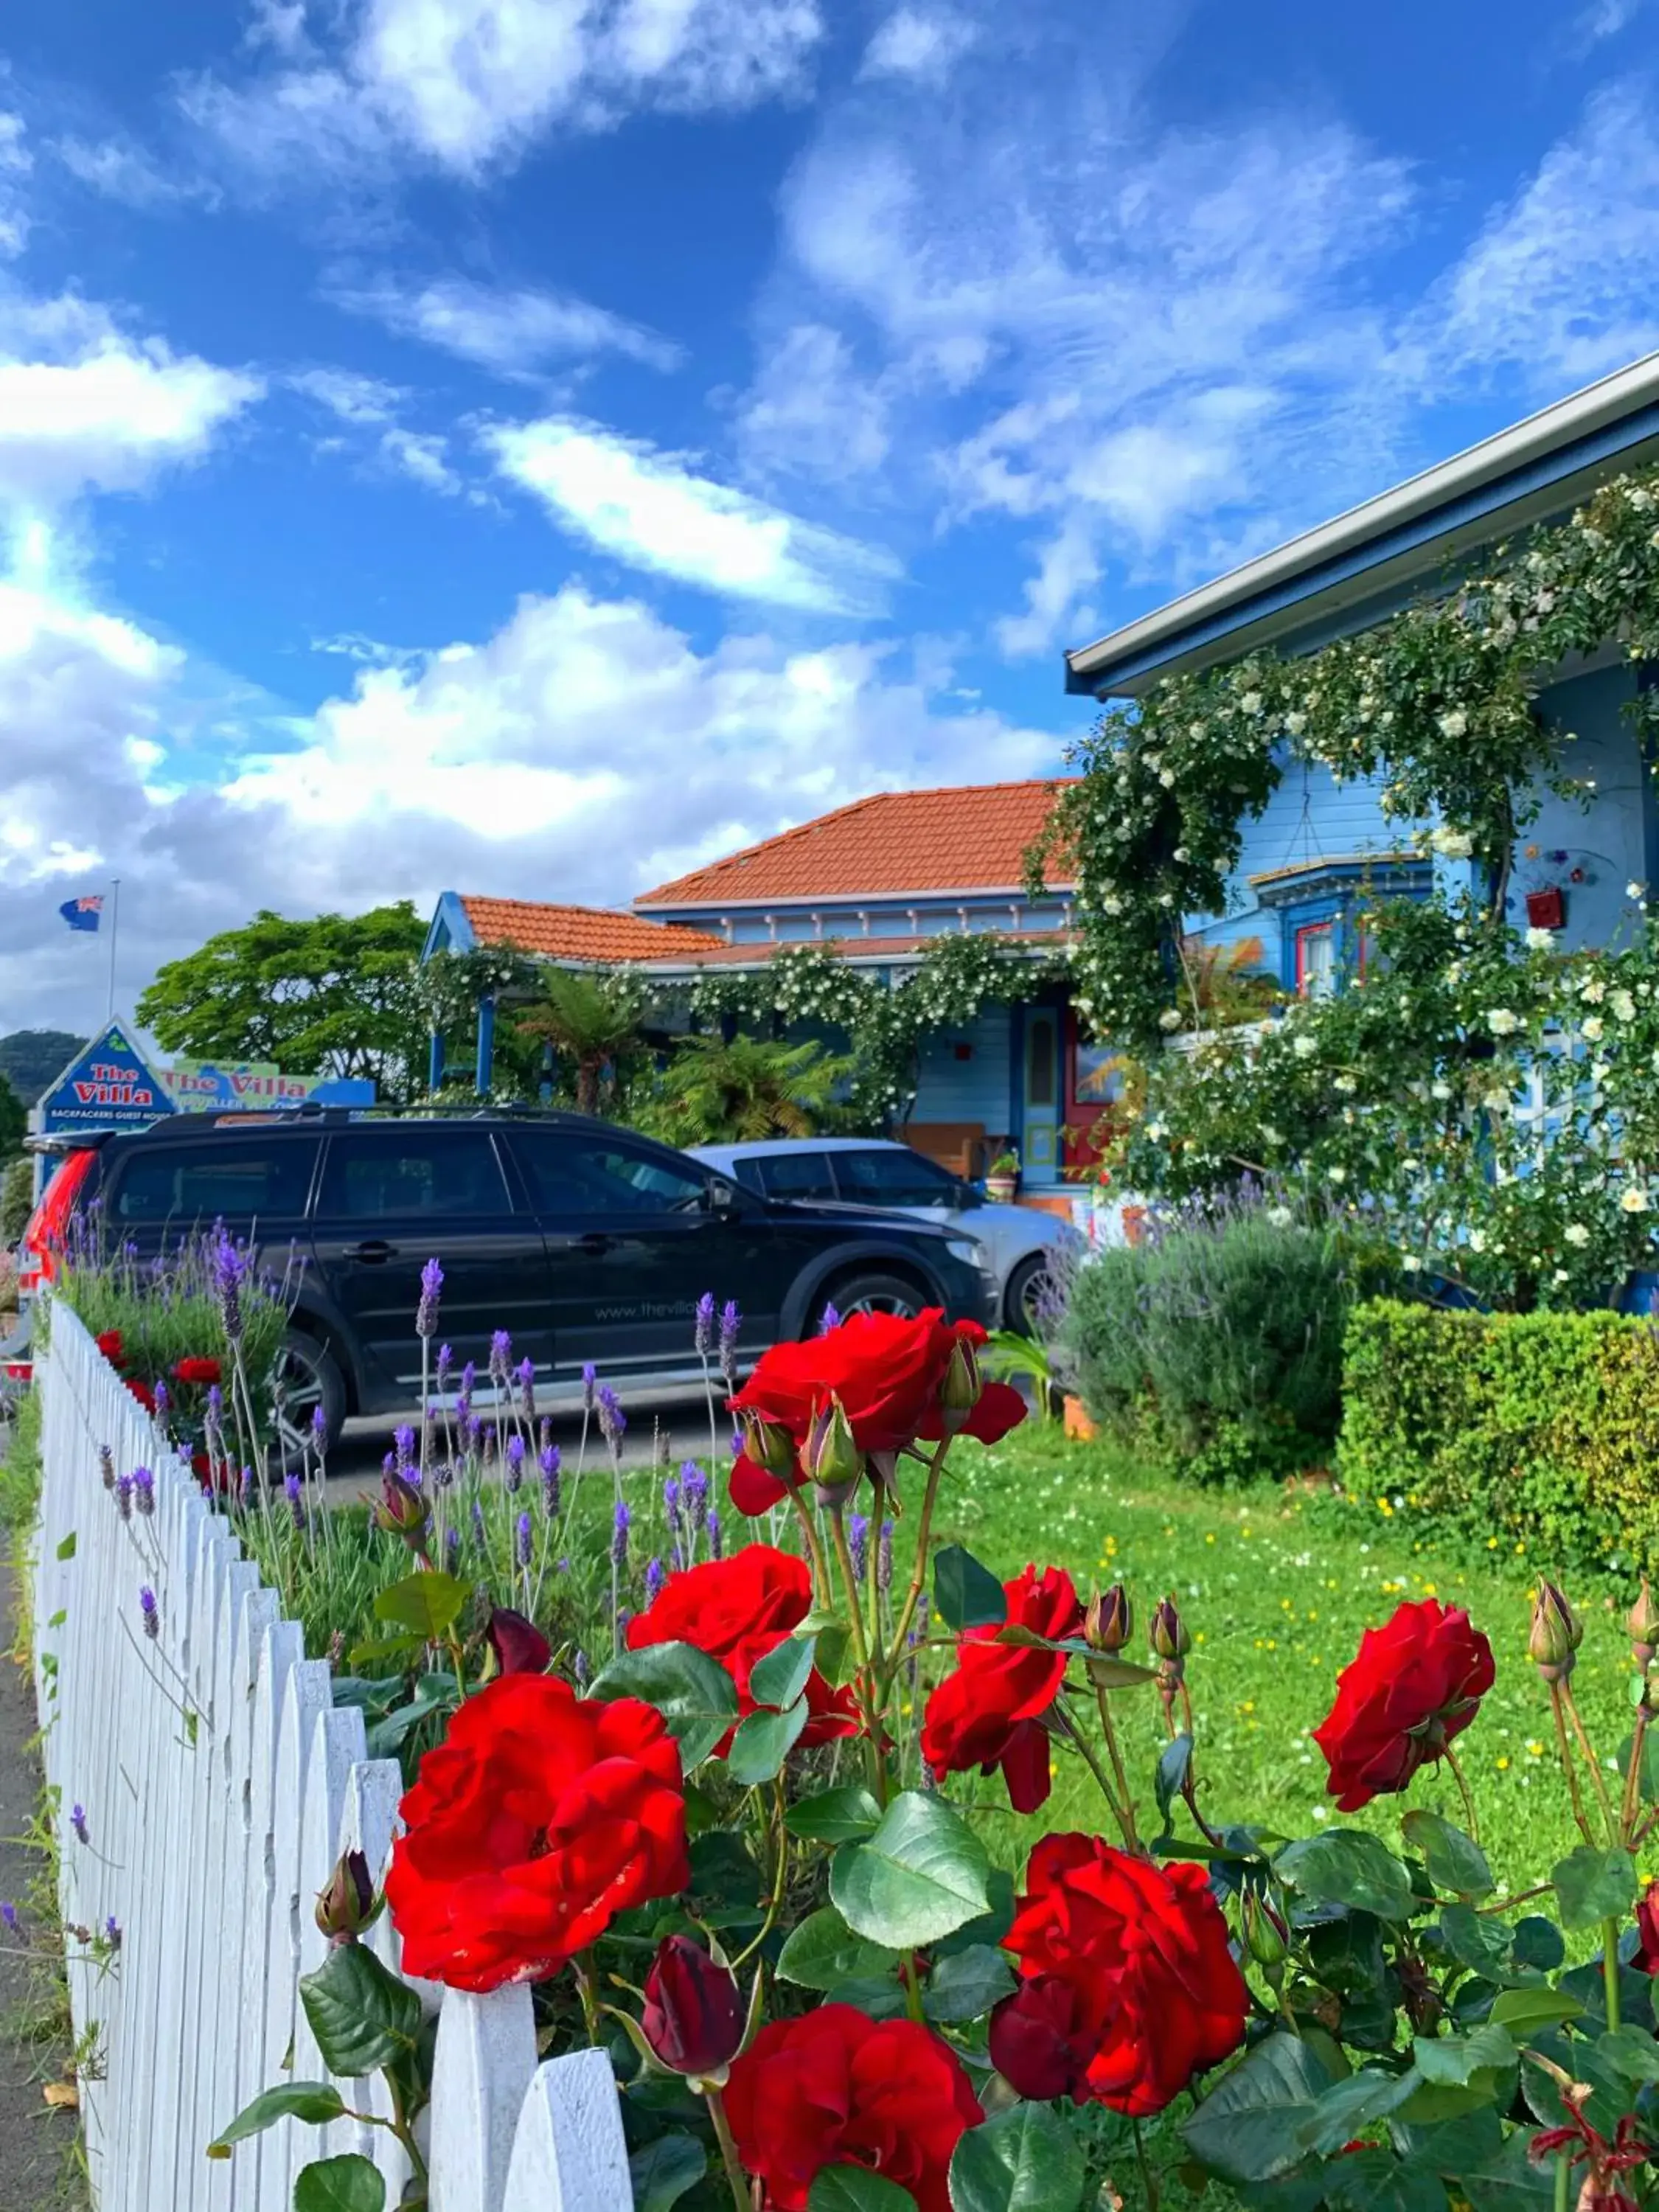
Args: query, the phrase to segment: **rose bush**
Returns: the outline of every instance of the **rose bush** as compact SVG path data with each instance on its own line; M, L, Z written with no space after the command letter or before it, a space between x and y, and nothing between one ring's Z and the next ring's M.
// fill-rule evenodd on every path
M1632 1615L1632 1733L1622 1747L1593 1744L1572 1693L1580 1625L1561 1590L1540 1583L1528 1644L1582 1840L1534 1897L1499 1898L1474 1829L1406 1802L1395 1831L1331 1823L1295 1839L1226 1820L1226 1773L1200 1760L1188 1674L1199 1648L1172 1595L1151 1605L1140 1662L1127 1589L1080 1595L1063 1569L1033 1563L1007 1581L933 1533L957 1436L1006 1424L978 1376L975 1336L931 1317L848 1325L777 1356L738 1410L800 1551L758 1541L723 1559L690 1558L684 1471L672 1480L684 1549L580 1694L572 1651L507 1607L470 1628L465 1588L434 1563L445 1504L413 1463L386 1476L380 1523L415 1569L377 1602L441 1735L420 1759L386 1887L408 1972L477 1990L529 1979L544 2051L604 2043L616 2067L643 2203L705 2212L1091 2212L1133 2191L1152 2212L1163 2169L1265 2212L1452 2212L1648 2203L1656 2178L1648 2111L1659 2069L1652 1999L1659 1919L1635 1868L1659 1820L1659 1763L1648 1743L1659 1611L1644 1589ZM1495 1677L1491 1644L1462 1610L1425 1598L1365 1634L1314 1738L1338 1814L1404 1800L1425 1769L1449 1770ZM1053 1759L1074 1759L1098 1791L1101 1826L1027 1839L994 1864L976 1778L1000 1769L1016 1808L1042 1803ZM360 1869L344 1869L320 1904L336 1950L301 1992L326 2061L343 1969L374 1909ZM1149 1784L1126 1749L1124 1702L1150 1701L1166 1739ZM394 2063L396 2124L418 2158L419 2049ZM413 1999L379 1964L352 1969L384 2012ZM904 1531L908 1566L890 1561L882 1531Z

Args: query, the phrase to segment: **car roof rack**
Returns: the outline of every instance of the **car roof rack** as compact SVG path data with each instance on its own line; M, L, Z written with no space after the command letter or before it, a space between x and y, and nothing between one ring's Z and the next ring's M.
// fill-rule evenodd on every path
M568 1108L524 1104L388 1103L356 1108L304 1101L295 1105L167 1115L129 1133L141 1139L173 1139L194 1128L268 1127L273 1126L339 1127L387 1121L497 1121L509 1120L587 1127L596 1117L582 1115ZM72 1141L101 1140L115 1131L78 1133Z

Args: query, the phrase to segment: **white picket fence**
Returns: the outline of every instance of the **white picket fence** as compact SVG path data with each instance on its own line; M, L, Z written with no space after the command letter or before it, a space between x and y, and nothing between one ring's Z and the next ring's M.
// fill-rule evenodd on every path
M324 1960L313 1903L343 1850L362 1849L378 1880L389 1855L401 1784L396 1762L367 1759L362 1713L332 1705L327 1663L304 1658L299 1626L283 1620L232 1529L70 1311L58 1304L36 1375L44 1399L44 1480L35 1572L35 1674L48 1779L61 1797L63 1919L95 1938L113 1920L119 1948L105 1961L72 1932L67 1939L74 2027L87 2045L80 2104L98 2212L289 2212L295 2172L310 2159L356 2150L375 2160L394 2206L409 2175L405 2155L386 2130L349 2118L320 2130L287 2119L212 2162L205 2146L260 2090L285 2081L326 2078L296 1994L297 1978ZM538 2064L528 1988L482 1996L422 1989L441 2015L427 2142L432 2212L623 2212L632 2203L617 2090L605 2054L588 2051ZM122 1475L146 1465L155 1474L155 1515L123 1520L100 1476L100 1446ZM386 2115L389 2108L380 2082L341 2086L348 2106ZM153 1642L143 1634L138 1592L154 1589L161 1626ZM396 1937L384 1916L370 1940L388 1965L397 1965ZM75 1804L85 1808L88 1842L70 1832Z

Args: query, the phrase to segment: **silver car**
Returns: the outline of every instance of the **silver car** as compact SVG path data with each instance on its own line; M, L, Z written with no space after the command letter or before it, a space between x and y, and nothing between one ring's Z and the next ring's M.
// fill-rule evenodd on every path
M1086 1239L1063 1218L1031 1207L989 1201L977 1188L900 1141L824 1137L768 1139L691 1148L695 1156L768 1199L895 1208L960 1231L982 1245L1000 1286L1003 1326L1032 1334L1051 1252L1086 1250Z

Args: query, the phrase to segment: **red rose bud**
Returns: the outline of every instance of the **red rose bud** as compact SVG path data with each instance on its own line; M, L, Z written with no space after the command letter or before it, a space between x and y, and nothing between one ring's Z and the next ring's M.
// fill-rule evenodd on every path
M1245 1891L1241 1909L1241 1921L1244 1946L1250 1958L1271 1976L1282 1966L1288 1954L1290 1938L1288 1925L1266 1899L1255 1890Z
M1637 1663L1645 1669L1659 1654L1659 1605L1653 1598L1647 1578L1643 1577L1639 1595L1626 1617L1626 1626L1632 1639L1632 1655Z
M1650 1976L1659 1976L1659 1881L1649 1881L1636 1907L1636 1919L1640 1948L1633 1963L1638 1970Z
M1080 2104L1088 2098L1087 2069L1100 2039L1090 2030L1084 1996L1073 1984L1054 1974L1040 1974L1023 1983L1018 1991L994 2008L988 2032L988 2051L993 2065L1019 2097L1040 2103L1066 2094Z
M1173 1597L1165 1597L1155 1608L1150 1628L1150 1643L1152 1652L1159 1660L1170 1664L1179 1665L1191 1648L1191 1637L1176 1607Z
M958 1336L952 1349L939 1389L939 1401L944 1433L950 1437L958 1433L966 1426L982 1395L984 1387L974 1346Z
M550 1641L526 1615L509 1608L493 1609L485 1630L488 1649L485 1678L490 1680L501 1674L545 1673L552 1653Z
M354 1942L378 1916L374 1887L365 1856L357 1850L343 1854L316 1901L315 1916L318 1927L334 1946Z
M745 2008L735 1976L686 1936L674 1934L662 1941L646 1982L641 2030L653 2055L672 2072L723 2085L727 2068L742 2044L745 2025Z
M1094 1650L1115 1655L1127 1647L1132 1638L1133 1620L1132 1602L1123 1584L1116 1583L1103 1595L1097 1592L1091 1597L1085 1616L1085 1638Z
M748 1413L743 1418L741 1426L744 1455L773 1477L788 1480L795 1474L795 1446L789 1431L781 1425Z
M375 1510L375 1517L380 1528L399 1535L413 1548L419 1548L429 1520L429 1509L421 1492L394 1469L383 1475L381 1502Z
M1528 1652L1547 1682L1564 1681L1571 1672L1583 1631L1564 1594L1548 1581L1540 1581L1528 1638Z
M827 1508L843 1503L864 1473L864 1460L839 1399L832 1396L825 1406L815 1412L802 1455L805 1468L817 1486L819 1503Z

